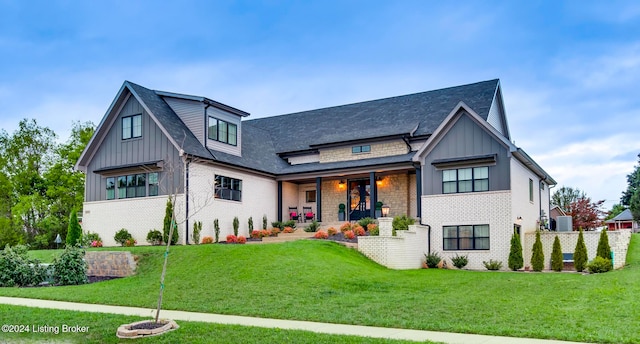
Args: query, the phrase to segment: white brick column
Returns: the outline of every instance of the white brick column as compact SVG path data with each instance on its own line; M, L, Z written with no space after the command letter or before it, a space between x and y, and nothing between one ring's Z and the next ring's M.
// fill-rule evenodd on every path
M379 226L379 236L384 237L391 237L393 228L392 227L392 223L393 219L389 217L380 217L382 218L378 218Z

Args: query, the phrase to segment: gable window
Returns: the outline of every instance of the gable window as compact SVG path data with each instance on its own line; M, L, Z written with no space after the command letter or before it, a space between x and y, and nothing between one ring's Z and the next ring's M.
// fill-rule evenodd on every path
M371 151L371 149L370 145L362 145L358 146L353 146L352 149L352 153L366 153Z
M533 180L531 179L529 179L529 201L532 202L534 201Z
M311 203L316 202L316 190L308 190L306 191L305 192L306 203Z
M474 168L468 168L443 170L443 193L457 193L476 192L489 191L489 186L488 167L476 167Z
M114 199L115 197L115 178L113 177L111 177L106 179L106 199L109 200Z
M128 139L140 137L142 136L142 114L137 115L129 116L122 118L122 139Z
M209 139L225 143L230 145L237 146L237 125L232 123L227 122L213 117L209 117L208 134Z
M237 201L241 201L242 193L242 180L237 179L218 175L216 175L215 180L215 198Z
M460 226L443 226L443 250L489 250L489 225L464 225Z

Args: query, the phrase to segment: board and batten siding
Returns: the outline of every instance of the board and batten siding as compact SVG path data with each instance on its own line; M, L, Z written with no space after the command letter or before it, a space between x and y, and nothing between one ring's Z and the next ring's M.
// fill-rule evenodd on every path
M200 142L203 146L205 144L207 123L204 114L204 107L203 103L196 101L166 97L164 97L165 102L168 104Z
M502 101L502 96L498 96L492 104L488 114L487 121L488 123L504 136L507 136L503 121L504 117L502 113L503 106Z
M177 150L154 121L134 97L129 97L113 122L101 144L87 165L86 176L85 202L101 201L106 199L106 177L93 172L101 169L159 161L164 161L164 168L159 174L159 195L167 194L166 190L171 190L173 185L178 185L179 194L183 192L183 165ZM142 113L142 137L122 140L122 118ZM121 175L136 173L129 170ZM169 181L168 175L173 175L173 182ZM169 169L174 172L168 173Z
M237 125L237 145L235 146L221 142L213 140L207 139L207 148L218 151L238 156L241 156L242 135L241 118L240 116L226 112L222 110L213 107L209 107L207 110L207 117L209 116ZM207 125L208 128L208 122Z
M489 166L489 191L506 190L510 189L509 177L510 178L508 150L503 144L499 142L490 134L486 130L482 128L466 114L462 114L443 138L439 141L426 158L423 167L423 195L431 195L442 194L442 171L437 169L432 164L433 161L443 159L471 157L492 154L497 154L495 166Z

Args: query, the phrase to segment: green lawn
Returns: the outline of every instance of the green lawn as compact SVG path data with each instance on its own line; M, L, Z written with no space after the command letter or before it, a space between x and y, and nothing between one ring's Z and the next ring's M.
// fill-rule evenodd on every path
M16 333L1 333L0 337L2 342L35 342L94 343L132 343L132 339L120 339L115 336L116 330L120 325L142 320L137 317L82 312L64 311L53 311L45 309L0 305L0 313L4 324L24 325L22 329L28 328L30 332ZM222 344L267 343L337 343L406 344L415 342L378 339L351 336L320 334L304 331L273 329L179 321L180 329L158 336L135 340L135 343L218 343ZM84 327L88 328L86 333L62 333L62 325ZM49 328L58 328L59 333L41 331L37 333L33 332L34 326L36 330L41 326Z
M356 251L331 242L311 240L269 245L207 245L174 247L170 254L163 308L227 314L455 332L613 343L640 343L640 244L640 235L633 234L626 269L599 275L582 275L571 273L540 273L484 272L430 269L426 270L398 271L389 270L369 261ZM137 247L129 249L140 258L137 276L90 285L49 288L0 288L0 295L134 306L153 308L157 297L163 252L161 247Z

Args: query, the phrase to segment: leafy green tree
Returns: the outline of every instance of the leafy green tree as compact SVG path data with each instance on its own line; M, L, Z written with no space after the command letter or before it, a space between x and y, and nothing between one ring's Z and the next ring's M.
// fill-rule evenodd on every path
M614 204L612 208L608 213L607 211L607 216L603 219L606 220L604 221L609 220L615 217L627 209L627 207L621 204Z
M640 188L637 188L634 192L630 200L630 204L629 207L634 221L640 221Z
M640 154L638 154L638 165L635 166L633 172L627 175L627 181L628 185L627 189L622 193L621 200L621 204L625 206L631 206L631 199L636 191L640 188Z
M542 245L540 237L540 232L538 229L536 232L536 238L533 246L531 262L533 271L537 271L539 272L543 270L544 266L544 254Z
M598 244L597 248L597 252L596 256L598 256L607 259L611 259L611 250L608 239L608 235L606 230L602 230L601 233Z
M556 205L569 215L570 212L570 205L574 202L581 198L586 198L586 194L584 192L577 188L563 186L556 190L553 194L551 198L551 204Z
M173 204L170 197L167 201L165 211L165 215L163 223L163 241L168 244L169 240L169 236L172 224L174 228L172 235L170 244L175 245L178 241L178 234L177 225L175 219L173 215Z
M560 241L557 235L556 235L554 240L552 252L551 257L551 266L552 270L557 271L562 271L564 266L563 259L562 249L561 246Z
M74 246L79 243L82 235L82 230L78 220L76 211L72 211L69 218L68 230L66 237L66 242L67 246Z
M511 241L510 251L508 261L508 266L511 270L515 271L523 267L523 258L522 247L519 234L514 230Z
M577 272L582 272L586 268L586 264L588 260L586 245L584 241L582 228L580 228L579 233L578 240L574 252L574 266Z

